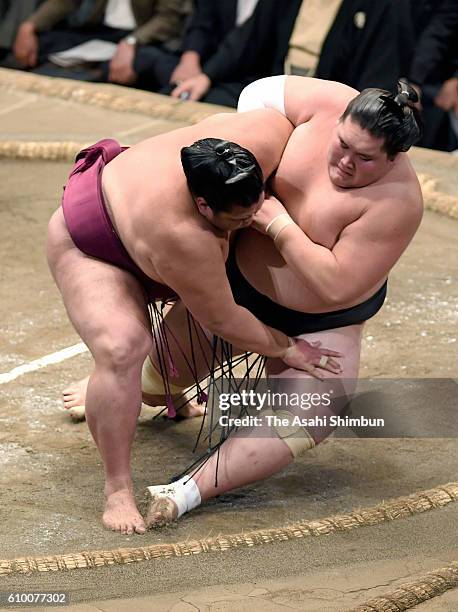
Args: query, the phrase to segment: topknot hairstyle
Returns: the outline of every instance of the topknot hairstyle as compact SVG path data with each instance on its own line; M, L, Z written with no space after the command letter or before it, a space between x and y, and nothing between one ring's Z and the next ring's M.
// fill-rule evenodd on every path
M397 95L382 89L374 88L365 89L349 103L340 120L343 120L349 116L362 128L367 130L376 137L384 139L384 148L389 158L394 158L397 153L408 151L412 145L420 139L422 132L422 124L420 114L414 105L418 100L418 95L405 79L399 79Z
M232 142L215 138L206 138L197 141L190 146L181 149L181 160L190 190L195 197L203 197L211 209L215 212L229 211L235 204L248 208L258 201L264 188L264 183L262 171L254 155L246 149Z

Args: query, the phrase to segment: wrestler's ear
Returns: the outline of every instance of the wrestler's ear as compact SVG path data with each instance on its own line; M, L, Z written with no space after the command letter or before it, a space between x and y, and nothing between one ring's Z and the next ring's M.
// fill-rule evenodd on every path
M390 162L394 163L398 158L399 157L399 153L396 153L391 156L388 156L388 158L390 161Z
M213 215L212 210L207 203L207 202L204 197L198 196L194 198L196 205L199 211L204 217L208 218Z
M387 159L390 164L390 165L394 165L395 162L398 156L398 153L396 153L392 155L388 155L387 153Z

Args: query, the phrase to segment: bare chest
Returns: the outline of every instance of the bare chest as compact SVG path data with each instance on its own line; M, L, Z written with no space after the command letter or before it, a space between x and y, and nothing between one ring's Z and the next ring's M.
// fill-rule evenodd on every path
M323 135L313 126L303 125L295 130L286 148L272 185L275 193L298 225L302 228L312 241L331 249L336 242L343 228L358 219L364 211L364 200L353 192L336 188L331 182L328 175L327 152L328 133Z

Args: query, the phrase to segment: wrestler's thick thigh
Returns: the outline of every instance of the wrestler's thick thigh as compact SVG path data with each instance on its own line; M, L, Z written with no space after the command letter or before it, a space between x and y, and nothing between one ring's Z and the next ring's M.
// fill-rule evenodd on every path
M92 353L96 361L113 361L121 367L137 361L141 364L151 348L151 339L150 324L145 293L139 283L131 274L108 263L85 255L74 244L67 230L61 208L52 217L48 227L47 253L49 266L61 294L70 319L77 331Z
M356 390L360 358L360 352L363 323L314 333L300 335L299 337L309 342L322 342L320 346L340 352L343 356L341 360L343 371L339 376L321 369L322 380L312 377L305 372L286 367L284 363L279 360L269 359L266 365L266 372L277 392L286 393L289 398L297 397L302 399L293 406L291 401L288 408L289 412L296 416L319 420L324 424L307 427L308 433L314 440L317 445L328 436L334 429L330 424L332 415L339 415L343 413Z
M312 333L304 334L296 337L306 340L308 342L321 342L321 347L337 351L344 356L339 360L342 366L343 370L339 377L343 379L356 379L358 376L360 359L361 341L364 323L353 325ZM267 359L266 371L269 376L276 376L290 378L294 378L301 377L310 378L310 375L304 372L289 368L280 359ZM329 377L335 377L335 375L327 371L321 370L322 375Z

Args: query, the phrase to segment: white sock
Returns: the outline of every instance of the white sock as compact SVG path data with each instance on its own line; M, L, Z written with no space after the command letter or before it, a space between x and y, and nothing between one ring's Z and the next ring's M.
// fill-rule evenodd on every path
M200 492L196 484L193 479L186 475L177 481L166 485L158 485L148 487L148 490L153 498L158 497L167 497L175 503L178 509L178 513L177 518L188 512L198 506L201 502Z

